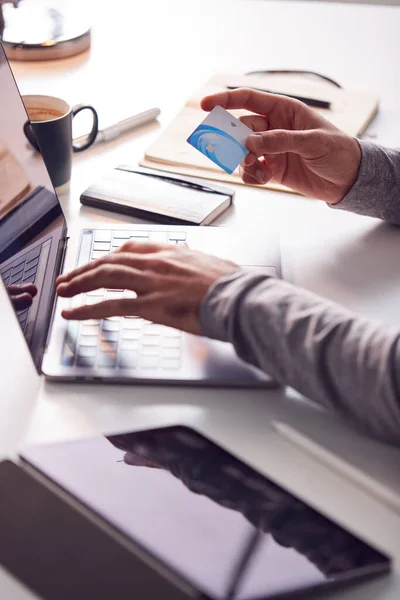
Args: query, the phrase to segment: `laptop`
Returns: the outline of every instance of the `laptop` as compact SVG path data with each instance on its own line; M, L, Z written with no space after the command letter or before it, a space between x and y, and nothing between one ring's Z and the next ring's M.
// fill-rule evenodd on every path
M0 505L0 556L5 567L42 597L57 600L88 598L148 598L216 600L267 600L298 597L327 598L332 587L341 589L334 598L341 598L345 587L360 581L388 574L392 560L372 544L332 520L193 429L181 425L162 428L66 442L30 446L22 449L20 467L8 460L0 464L0 484L3 496Z
M230 344L194 336L137 318L115 318L67 323L61 316L61 308L67 306L70 300L56 299L55 280L62 271L67 249L76 255L76 265L82 265L118 248L127 240L154 241L175 244L184 242L193 248L231 259L241 265L263 269L265 274L281 275L278 233L267 228L261 240L250 233L226 228L150 225L133 225L119 230L113 223L99 230L84 229L78 245L68 245L69 233L63 212L42 158L26 141L23 128L28 117L3 49L0 44L0 209L3 205L0 222L0 273L3 284L0 288L0 305L12 298L16 316L15 327L21 327L37 371L50 379L68 381L107 381L119 383L175 383L245 386L270 386L274 384L269 376L239 359ZM71 301L81 303L95 303L102 300L126 297L127 291L110 289L91 292ZM30 306L21 306L16 300L19 285L33 284L38 290Z

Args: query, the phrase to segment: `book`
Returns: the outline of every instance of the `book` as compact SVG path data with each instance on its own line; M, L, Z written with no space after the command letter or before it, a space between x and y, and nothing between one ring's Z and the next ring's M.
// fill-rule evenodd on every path
M206 225L210 224L232 204L234 196L233 190L223 187L209 185L202 181L198 181L192 178L184 178L145 169L136 169L126 165L122 165L108 172L103 178L89 186L82 194L80 198L82 204L113 211L158 222L172 224L183 224Z
M27 177L22 167L8 147L0 142L0 221L9 213L23 200L31 189L31 183Z
M298 76L276 75L244 75L226 74L217 74L191 96L177 115L160 136L148 149L140 162L141 166L197 177L243 184L237 170L231 175L224 172L186 143L186 139L204 118L205 114L200 107L200 102L203 97L231 87L251 87L268 90L274 93L290 94L299 97L313 98L330 104L330 108L313 108L339 128L352 136L357 136L363 133L376 114L380 100L376 94L341 89L325 82L310 80ZM272 182L262 187L288 191L292 190ZM232 114L238 117L249 113L243 110L231 110Z

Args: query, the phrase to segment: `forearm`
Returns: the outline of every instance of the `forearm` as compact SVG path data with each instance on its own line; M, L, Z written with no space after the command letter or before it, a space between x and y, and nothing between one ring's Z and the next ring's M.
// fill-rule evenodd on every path
M267 372L282 383L293 387L303 394L329 408L339 411L360 424L372 434L400 446L400 333L368 320L360 318L342 308L283 281L257 274L240 271L220 279L209 291L201 307L201 324L203 333L209 337L231 342L240 357Z
M400 224L400 150L388 149L369 142L360 141L362 155L359 173L355 184L341 202L331 206L338 209L347 210L358 214L376 217L395 224Z

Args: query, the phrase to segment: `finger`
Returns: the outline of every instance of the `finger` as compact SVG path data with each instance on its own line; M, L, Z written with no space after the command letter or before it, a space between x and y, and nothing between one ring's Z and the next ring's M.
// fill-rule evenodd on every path
M278 109L293 113L297 111L302 111L304 105L297 101L284 96L272 94L246 88L241 88L234 90L228 90L204 97L201 101L201 108L206 111L211 111L215 106L219 105L226 109L245 109L249 111L263 115L268 115L268 117Z
M57 292L59 296L66 297L70 297L97 289L101 288L120 289L127 289L135 291L137 293L142 293L149 289L152 280L149 275L140 271L124 265L102 264L91 270L77 275L68 281L57 285Z
M258 157L269 154L280 154L290 152L303 156L305 158L314 158L320 156L326 152L327 148L323 140L324 136L317 130L294 131L282 130L277 129L265 132L249 135L246 142L247 149ZM328 137L328 133L324 135Z
M87 305L70 309L63 309L62 315L65 319L74 320L100 319L115 316L138 316L152 321L152 322L177 328L193 333L200 334L200 329L197 312L189 308L185 311L180 310L180 316L174 315L172 310L165 310L167 301L165 293L159 292L132 299L111 300L92 305Z
M129 252L139 254L144 254L155 253L169 247L167 244L159 244L151 242L137 242L133 240L129 240L122 245L119 249L114 252L118 253L120 252L124 253Z
M26 293L28 294L32 297L36 296L37 292L37 287L33 284L20 284L18 285L9 285L7 288L8 293L11 295L18 295Z
M267 131L272 128L268 120L265 116L250 114L252 115L247 115L239 117L239 120L245 125L250 128L254 132L258 132Z
M242 162L243 167L249 166L254 164L257 160L257 156L251 152L249 152L245 157L243 161Z
M241 167L240 174L242 179L244 183L255 185L262 185L268 183L272 179L273 175L271 168L263 161L258 160L252 165L244 167L246 168Z
M13 295L10 297L15 309L20 310L26 309L30 307L32 303L33 299L31 295L28 293L21 293L23 294Z
M149 253L141 252L136 252L136 243L128 242L117 251L115 251L99 259L83 265L65 274L59 276L56 281L57 285L68 282L78 276L91 271L97 268L101 265L105 265L109 264L116 265L122 265L136 267L143 267L143 258ZM158 251L163 247L155 244L152 247ZM135 252L132 252L131 248L135 247ZM141 246L146 244L140 244Z
M65 309L62 311L62 315L65 319L74 320L100 319L115 316L137 316L137 307L139 307L143 304L134 299L122 299L120 300L110 300L91 305L85 305L69 309Z

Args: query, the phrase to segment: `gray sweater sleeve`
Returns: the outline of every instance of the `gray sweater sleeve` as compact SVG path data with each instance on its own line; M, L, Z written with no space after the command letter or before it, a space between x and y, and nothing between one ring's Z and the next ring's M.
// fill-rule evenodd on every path
M209 290L201 306L200 319L203 333L209 337L231 342L240 357L267 372L282 383L293 387L305 395L328 408L337 410L375 436L400 447L400 331L359 317L343 308L283 281L257 273L240 270L217 281ZM361 142L362 158L358 179L350 192L336 207L374 216L400 224L400 152L384 149L366 142Z
M206 336L232 343L241 358L265 371L282 383L293 387L306 396L328 408L337 410L375 436L400 447L400 332L358 317L342 308L281 280L241 270L220 279L209 290L202 304L200 315L202 331Z
M376 217L395 224L400 224L400 150L388 149L366 141L359 141L362 153L359 174L355 184L341 202L330 206L336 209L342 209L363 215Z

